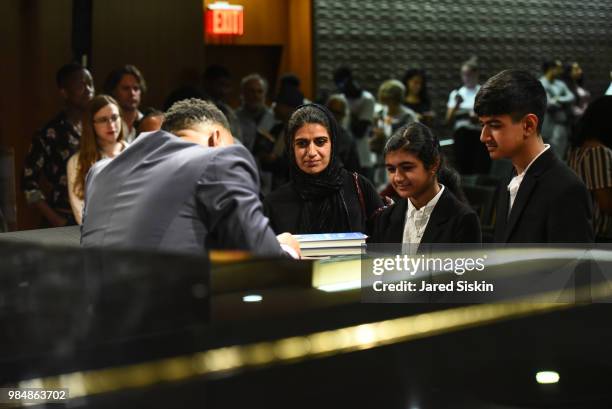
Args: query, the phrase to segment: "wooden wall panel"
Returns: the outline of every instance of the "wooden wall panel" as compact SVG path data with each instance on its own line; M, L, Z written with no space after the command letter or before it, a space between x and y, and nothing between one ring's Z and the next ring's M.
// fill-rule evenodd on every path
M314 95L313 70L312 49L313 51L312 38L312 0L289 0L288 20L289 22L288 39L286 49L286 69L298 75L302 81L302 90L307 98L313 99Z
M55 73L60 66L70 61L71 57L70 42L72 0L56 0L52 2L43 0L2 0L0 13L3 17L2 31L7 49L2 53L7 62L2 64L5 83L1 108L0 133L4 145L13 149L15 156L15 167L18 213L18 228L24 229L37 227L40 221L38 213L26 207L20 184L24 158L30 145L33 133L60 110L60 100L55 83Z
M294 0L230 0L230 4L242 5L244 8L244 35L230 39L224 38L207 37L205 41L209 44L256 45L280 45L285 43L287 39L288 23L287 15L288 17L289 4ZM205 4L214 3L214 1L206 0Z
M286 72L292 72L298 75L302 81L302 90L308 99L314 96L312 62L312 0L233 0L229 3L244 6L244 36L229 38L206 36L206 43L211 46L217 47L229 47L224 54L235 53L241 53L241 48L232 46L282 46L282 53L280 63L277 69L276 78ZM228 57L223 61L210 60L206 52L207 63L219 63L227 66L233 76L237 76L239 72L245 70L241 65L230 66L236 58ZM219 57L220 52L216 49L211 54ZM275 88L275 84L271 84L271 93ZM239 82L240 78L234 78L234 82ZM212 1L207 0L206 5Z
M8 41L3 41L2 46L2 52L0 52L0 64L3 68L2 83L2 88L4 91L0 96L0 140L0 145L7 147L14 144L9 135L15 133L19 127L18 121L10 119L19 117L19 108L15 101L19 94L20 69L19 64L21 52L21 37L19 29L19 0L0 2L0 13L3 17L3 22L0 26L0 37Z
M173 2L165 0L107 0L94 2L93 12L92 65L97 86L101 87L105 78L112 69L125 64L134 64L141 70L147 81L149 89L143 100L143 105L161 107L164 99L169 92L183 83L198 81L203 68L203 37L202 2L197 0L184 0Z

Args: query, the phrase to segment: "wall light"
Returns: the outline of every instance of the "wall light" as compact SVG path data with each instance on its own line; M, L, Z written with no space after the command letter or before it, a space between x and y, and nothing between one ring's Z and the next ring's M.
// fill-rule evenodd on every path
M554 384L559 382L560 377L558 372L552 371L541 371L536 374L536 381L540 384Z
M252 294L251 295L247 295L242 298L243 302L261 302L263 299L262 295Z

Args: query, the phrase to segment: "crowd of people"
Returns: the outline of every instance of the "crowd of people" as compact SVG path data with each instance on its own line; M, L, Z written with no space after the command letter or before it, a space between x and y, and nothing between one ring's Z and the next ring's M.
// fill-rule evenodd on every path
M64 104L60 112L36 134L25 162L22 186L28 203L40 210L48 226L82 224L83 245L124 245L199 252L214 247L247 249L259 254L300 253L292 234L359 231L368 234L370 242L409 243L480 243L483 239L480 220L462 192L461 175L488 174L493 160L505 158L513 164L512 174L500 182L493 240L497 242L561 242L580 243L612 240L612 128L606 118L612 111L612 95L593 100L583 85L583 73L577 61L564 66L558 61L543 62L541 79L521 70L505 70L480 85L480 70L476 57L461 65L462 86L450 92L444 118L437 118L429 95L427 74L422 69L408 69L401 79L385 80L375 96L360 86L349 67L339 67L332 77L337 90L314 103L305 98L296 75L283 74L271 99L269 81L255 72L240 81L241 105L235 109L227 102L231 89L230 73L224 66L210 65L203 75L202 87L182 87L169 94L162 110L140 106L147 85L143 75L133 64L117 68L104 81L103 94L95 95L92 76L86 68L72 62L60 68L55 79ZM436 130L441 122L451 130L454 144L452 163L444 156Z

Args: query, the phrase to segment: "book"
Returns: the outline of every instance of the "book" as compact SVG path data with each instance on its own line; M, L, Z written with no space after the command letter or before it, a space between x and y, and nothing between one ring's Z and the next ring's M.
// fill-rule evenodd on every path
M362 249L361 245L356 247L342 247L320 248L311 248L301 249L302 256L308 257L325 256L355 255L358 255L362 253Z
M356 253L344 253L347 254L359 254L361 246L365 244L365 241L368 236L358 232L349 232L347 233L327 233L315 234L295 235L296 240L300 243L301 250L308 249L333 248L337 248L356 247L359 251Z

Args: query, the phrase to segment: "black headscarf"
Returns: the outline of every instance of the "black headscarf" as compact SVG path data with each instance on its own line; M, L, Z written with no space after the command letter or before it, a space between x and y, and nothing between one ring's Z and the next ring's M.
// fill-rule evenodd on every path
M351 232L348 211L342 188L347 173L336 156L336 145L338 133L338 124L329 110L324 106L317 104L306 104L297 108L289 122L288 127L286 144L290 165L290 178L297 192L304 202L299 219L299 233ZM314 120L313 115L322 114L326 124L322 124L329 132L331 147L330 160L328 166L321 172L315 175L303 172L297 165L294 150L294 141L295 133L303 126L310 123L320 123L321 121ZM314 114L308 115L308 110Z

